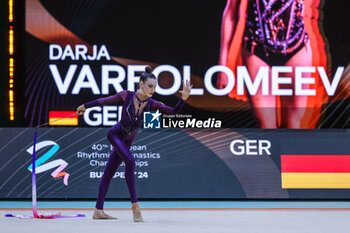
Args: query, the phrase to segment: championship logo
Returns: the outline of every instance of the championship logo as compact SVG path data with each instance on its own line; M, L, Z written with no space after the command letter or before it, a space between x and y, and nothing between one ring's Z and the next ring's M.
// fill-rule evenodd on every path
M36 174L40 173L56 168L51 174L52 177L56 179L56 178L63 177L63 183L68 187L68 183L69 173L63 171L68 165L68 164L65 160L61 159L52 160L51 157L53 157L55 153L59 150L60 146L56 143L54 141L46 140L48 141L43 141L36 144L36 151L40 150L43 148L52 146L51 147L49 151L48 151L39 158L36 159L35 168L36 168L35 172ZM31 147L27 149L27 152L32 155L33 153L33 146L31 146ZM28 168L29 171L32 172L32 166L31 164Z

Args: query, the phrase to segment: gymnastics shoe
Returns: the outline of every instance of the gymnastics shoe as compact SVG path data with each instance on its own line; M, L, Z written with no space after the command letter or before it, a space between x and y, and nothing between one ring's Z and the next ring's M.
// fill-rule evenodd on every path
M95 209L95 210L93 214L93 219L118 219L115 217L111 216L107 214L102 210Z
M132 209L133 214L133 218L134 222L144 222L143 219L140 208L137 206L133 206Z

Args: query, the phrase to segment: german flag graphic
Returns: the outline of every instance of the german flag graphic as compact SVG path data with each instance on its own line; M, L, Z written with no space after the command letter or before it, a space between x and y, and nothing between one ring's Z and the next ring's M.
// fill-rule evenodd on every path
M77 113L74 111L50 111L49 114L49 125L61 125L77 126L78 124L78 116L72 114ZM60 119L63 118L65 119Z
M281 163L282 185L283 189L350 189L350 155L281 155Z

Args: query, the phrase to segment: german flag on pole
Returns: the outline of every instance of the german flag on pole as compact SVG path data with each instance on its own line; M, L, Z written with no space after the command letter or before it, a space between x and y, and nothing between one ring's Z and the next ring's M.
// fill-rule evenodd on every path
M49 114L49 125L61 125L77 126L78 124L78 116L72 114L77 113L74 111L50 111ZM65 119L60 119L63 118Z
M282 188L285 189L350 189L350 155L281 155Z

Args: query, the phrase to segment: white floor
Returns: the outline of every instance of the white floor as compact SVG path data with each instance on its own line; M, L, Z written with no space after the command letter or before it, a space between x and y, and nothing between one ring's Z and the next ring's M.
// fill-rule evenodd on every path
M45 213L56 213L60 212L64 215L69 215L81 213L88 216L84 218L62 219L20 219L3 216L8 213L16 215L32 215L31 211L15 210L0 210L0 233L22 233L22 232L35 233L107 233L111 232L116 233L159 233L216 233L221 232L225 233L229 232L248 233L282 233L286 232L305 233L350 233L350 211L346 210L221 210L190 210L186 211L182 210L143 210L145 222L141 223L136 223L132 222L131 210L105 211L111 215L118 217L118 220L92 220L92 211L85 210L75 211L70 210L60 211L45 211ZM41 210L38 214L44 214Z

